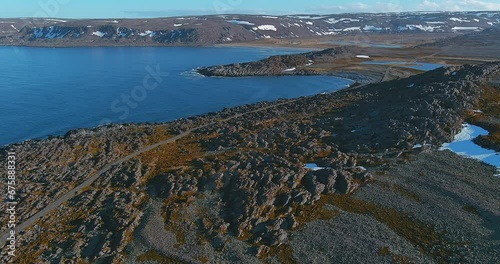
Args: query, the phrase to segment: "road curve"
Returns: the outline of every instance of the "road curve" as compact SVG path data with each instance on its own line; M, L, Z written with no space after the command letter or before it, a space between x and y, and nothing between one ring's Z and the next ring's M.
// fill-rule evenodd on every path
M207 124L193 128L173 137L168 139L143 148L137 151L111 163L107 165L94 174L79 185L58 198L20 224L16 225L15 231L17 237L20 231L23 231L32 225L39 219L45 216L54 209L61 205L63 203L74 197L83 189L89 186L99 178L103 174L114 166L132 159L144 153L166 144L172 143L187 136L196 130L210 126L215 124L215 121ZM225 119L218 121L219 122L224 122L241 117L248 114L262 111L296 101L297 100L290 100L285 102L261 108L244 113L240 113ZM1 235L0 243L6 243L10 233L10 229L6 229Z

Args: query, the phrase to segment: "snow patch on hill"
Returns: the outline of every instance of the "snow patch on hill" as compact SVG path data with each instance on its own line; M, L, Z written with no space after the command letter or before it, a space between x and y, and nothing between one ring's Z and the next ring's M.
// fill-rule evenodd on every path
M272 31L277 31L277 28L273 25L261 25L257 27L255 28L257 29L253 28L256 30L259 29L257 30Z
M92 33L92 35L97 36L102 38L103 37L107 34L107 33L99 31L96 31Z

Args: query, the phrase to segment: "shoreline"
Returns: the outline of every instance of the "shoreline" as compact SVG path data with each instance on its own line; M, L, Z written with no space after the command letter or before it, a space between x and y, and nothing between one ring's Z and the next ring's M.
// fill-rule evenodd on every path
M135 122L113 123L95 126L85 127L79 127L67 130L58 134L53 134L35 138L31 138L15 142L0 145L0 150L9 148L9 147L30 142L40 142L52 139L53 138L65 138L66 135L76 132L88 132L92 133L101 129L105 129L119 127L125 127L134 126L139 127L167 125L178 121L208 117L214 111L211 111L197 115L192 115L167 121L149 122ZM224 107L220 110L214 113L220 113L226 110L232 110L240 108L251 107L264 103L268 103L273 104L278 103L284 100L294 100L305 97L313 97L318 95L325 94L325 92L322 92L317 94L301 96L292 98L281 98L274 100L266 100L253 103L229 107ZM336 78L354 82L350 86L340 89L326 92L326 94L336 93L343 90L360 87L362 85L356 85L355 81L350 79L334 76L329 76ZM282 76L268 76L271 77L292 77L295 75L284 75ZM208 78L233 78L231 77L213 76ZM263 76L250 76L248 77L241 77L244 78L259 78ZM200 74L201 76L206 77L206 76Z

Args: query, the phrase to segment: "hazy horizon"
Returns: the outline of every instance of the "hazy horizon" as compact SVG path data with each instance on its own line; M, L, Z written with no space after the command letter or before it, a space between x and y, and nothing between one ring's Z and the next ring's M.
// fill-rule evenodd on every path
M319 0L312 3L300 0L290 0L286 4L275 1L256 0L252 1L238 0L214 0L210 1L194 0L189 1L175 0L167 2L156 0L149 0L138 2L112 0L104 2L96 0L90 0L83 2L71 0L27 0L22 2L11 0L3 1L0 17L5 18L64 18L68 19L133 18L149 18L208 15L235 14L262 15L288 15L305 14L324 15L361 13L442 12L486 11L500 12L500 3L490 0L464 0L460 1L440 0L406 1L394 0L383 1L375 0L360 0L355 2L347 0L336 1L333 5L329 0Z
M11 17L0 17L2 19L62 19L75 20L98 19L98 20L105 19L153 19L170 18L181 17L204 16L227 16L234 15L257 16L319 16L339 15L362 14L377 14L390 13L394 14L411 13L457 13L476 12L495 13L500 11L486 10L472 10L468 11L411 11L377 12L355 12L333 13L325 13L321 14L317 13L296 13L282 14L264 13L260 14L252 13L240 13L202 14L198 15L194 14L176 15L163 16L125 17L79 17L81 18L63 17L58 16L56 17L31 17L27 16Z

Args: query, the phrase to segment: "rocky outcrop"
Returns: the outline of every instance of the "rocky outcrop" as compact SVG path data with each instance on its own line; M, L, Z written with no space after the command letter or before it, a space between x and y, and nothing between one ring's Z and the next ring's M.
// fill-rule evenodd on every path
M349 48L341 47L343 48L335 48L314 52L292 55L284 55L272 56L263 60L253 62L229 64L230 65L215 66L197 69L197 72L203 75L208 76L237 77L251 76L290 75L312 75L319 74L318 72L307 67L317 63L328 63L333 62L337 59L352 56Z

